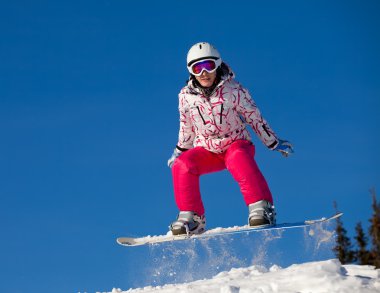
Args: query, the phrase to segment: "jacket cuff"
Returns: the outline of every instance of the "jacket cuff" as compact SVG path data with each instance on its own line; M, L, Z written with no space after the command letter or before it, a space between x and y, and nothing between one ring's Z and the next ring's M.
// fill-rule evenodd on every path
M186 151L189 149L178 147L180 146L176 145L176 149L182 152Z
M279 141L277 140L268 146L267 147L271 150L275 150L279 143Z

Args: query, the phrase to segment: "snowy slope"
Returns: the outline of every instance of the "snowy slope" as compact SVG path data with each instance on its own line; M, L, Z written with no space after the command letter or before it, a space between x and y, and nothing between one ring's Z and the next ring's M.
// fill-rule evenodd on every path
M146 293L150 292L169 293L271 293L279 292L284 293L334 293L332 292L347 293L351 292L360 293L380 293L380 270L376 270L372 267L368 266L348 265L341 265L337 259L331 260L305 263L291 266L283 269L277 266L273 266L269 269L257 266L253 266L245 268L233 269L227 272L223 272L210 279L202 280L189 283L177 284L172 284L155 287L148 287L124 291L114 288L111 293L119 293L123 292L136 293L141 292Z

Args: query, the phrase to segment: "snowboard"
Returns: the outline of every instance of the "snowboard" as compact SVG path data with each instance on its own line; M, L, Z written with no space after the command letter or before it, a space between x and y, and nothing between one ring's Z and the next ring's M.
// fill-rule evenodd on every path
M325 217L318 219L310 220L306 220L298 222L290 223L285 223L277 224L272 226L256 227L251 227L248 225L242 226L238 226L226 228L216 228L208 230L201 234L191 235L172 235L170 231L165 235L152 236L138 237L120 237L116 240L118 244L129 247L136 246L159 244L160 243L176 241L184 241L194 239L202 239L220 236L242 233L248 233L264 231L275 230L288 229L312 226L321 223L327 222L340 217L344 213L338 213L334 215L329 217Z

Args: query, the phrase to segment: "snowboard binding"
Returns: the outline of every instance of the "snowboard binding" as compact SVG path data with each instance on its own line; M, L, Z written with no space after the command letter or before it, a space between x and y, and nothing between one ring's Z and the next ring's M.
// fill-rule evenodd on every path
M169 228L173 235L185 235L189 236L195 234L200 234L204 232L205 230L206 221L205 216L199 216L195 213L190 211L181 211L178 216L177 220L170 225Z

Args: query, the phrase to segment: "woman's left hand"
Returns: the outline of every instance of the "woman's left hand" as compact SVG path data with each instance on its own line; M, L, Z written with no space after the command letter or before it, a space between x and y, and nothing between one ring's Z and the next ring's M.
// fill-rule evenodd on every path
M279 151L283 156L287 157L292 154L294 153L293 147L292 144L288 141L279 139L279 143L278 144L274 150Z

